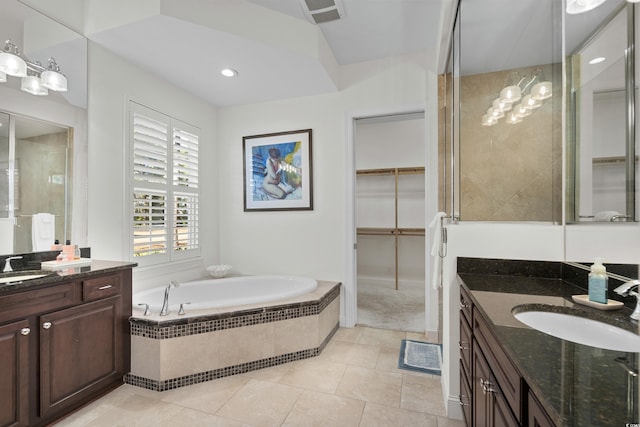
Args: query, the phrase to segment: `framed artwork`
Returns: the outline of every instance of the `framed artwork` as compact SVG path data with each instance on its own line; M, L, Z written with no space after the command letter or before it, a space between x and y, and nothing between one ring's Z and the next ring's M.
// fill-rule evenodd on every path
M303 210L313 210L312 185L312 129L306 129L268 134L248 136L243 137L244 203L244 211Z

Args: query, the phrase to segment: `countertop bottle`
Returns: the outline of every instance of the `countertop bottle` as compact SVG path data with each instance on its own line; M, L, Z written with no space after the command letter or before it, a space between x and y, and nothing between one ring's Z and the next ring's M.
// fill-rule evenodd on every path
M605 267L602 263L601 259L597 258L591 268L588 278L588 293L590 301L604 304L608 304L608 278Z

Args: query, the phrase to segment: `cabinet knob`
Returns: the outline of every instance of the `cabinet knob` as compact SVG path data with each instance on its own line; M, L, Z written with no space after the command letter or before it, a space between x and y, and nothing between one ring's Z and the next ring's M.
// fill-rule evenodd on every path
M459 349L462 350L468 350L469 348L468 344L470 344L466 342L460 341L459 342Z
M47 330L51 328L52 324L51 322L44 322L42 326L42 327L44 327L42 328Z
M470 306L469 302L468 302L465 300L461 300L460 303L460 308L463 309L469 308Z
M464 407L465 406L469 406L469 403L468 403L463 400L467 397L461 394L457 397L459 397L459 404Z
M490 393L494 393L495 391L495 389L493 389L493 385L489 380L485 380L481 378L480 380L480 384L482 388L483 394Z
M29 335L30 331L30 328L26 327L24 329L23 327L20 331L21 334L27 336L25 335Z

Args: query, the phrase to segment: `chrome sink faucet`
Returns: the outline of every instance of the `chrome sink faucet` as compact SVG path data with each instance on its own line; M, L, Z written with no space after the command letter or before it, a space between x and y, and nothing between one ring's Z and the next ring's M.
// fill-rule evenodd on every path
M640 293L638 293L639 288L640 284L640 280L631 280L621 285L614 289L613 291L622 296L635 296L637 300L636 308L633 312L630 317L635 320L640 320Z
M22 256L11 256L13 257L8 257L5 259L5 263L4 267L3 272L12 272L13 270L11 264L11 260L18 259L22 259Z
M165 288L163 304L160 312L160 316L164 316L169 314L169 302L168 302L170 290L172 286L177 288L181 285L179 283L175 281L171 281L169 285Z

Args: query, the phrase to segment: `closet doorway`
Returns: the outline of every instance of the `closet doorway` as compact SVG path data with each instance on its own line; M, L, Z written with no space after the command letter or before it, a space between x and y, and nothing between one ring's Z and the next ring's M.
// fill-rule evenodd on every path
M356 255L357 325L377 328L425 333L425 167L425 121L423 112L355 119L354 151L356 172L355 183L355 219L357 248Z

